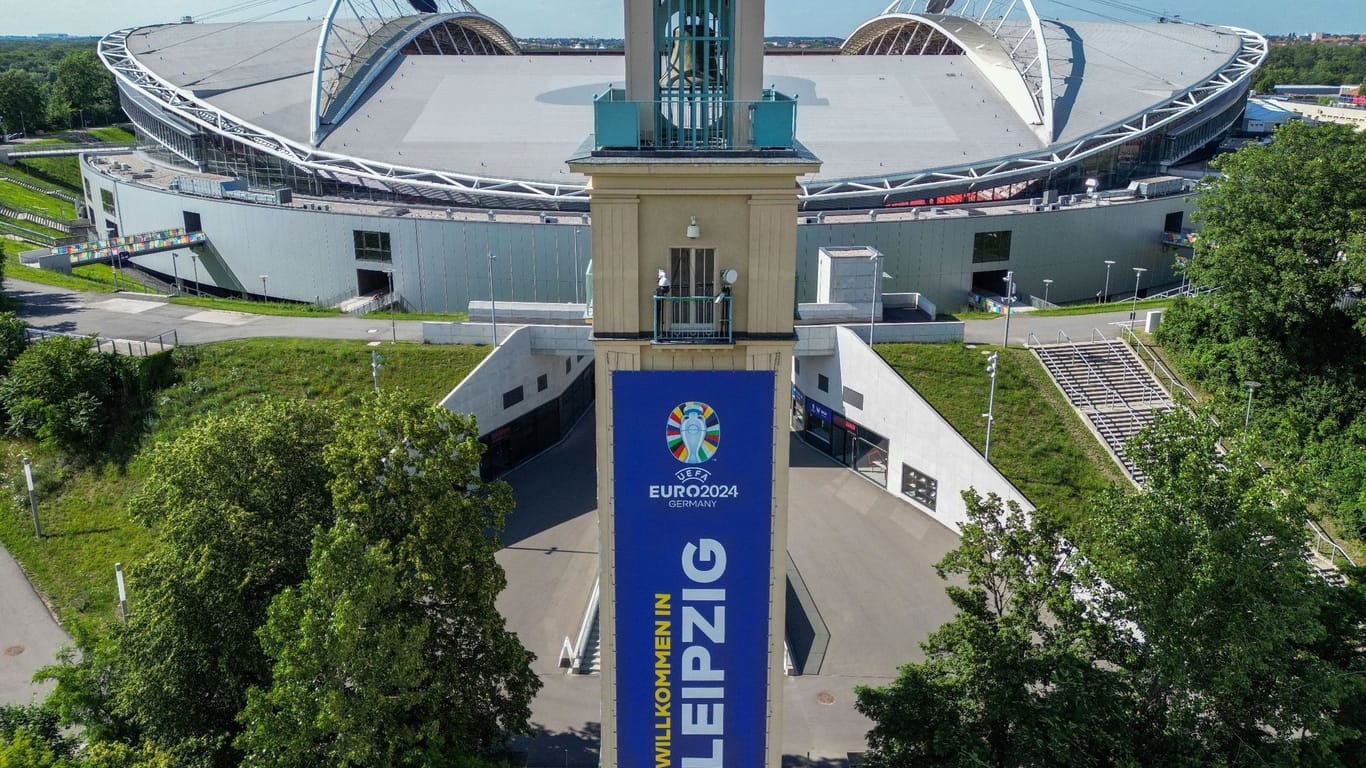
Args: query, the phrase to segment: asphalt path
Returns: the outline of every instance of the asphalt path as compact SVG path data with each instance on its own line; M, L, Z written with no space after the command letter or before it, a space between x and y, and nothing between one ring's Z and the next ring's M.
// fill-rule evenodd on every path
M180 344L197 344L255 337L288 337L371 340L422 341L421 321L406 320L393 322L385 315L353 316L283 317L214 310L169 303L164 297L130 293L85 293L7 278L4 293L23 303L16 313L35 329L142 342L173 330Z
M71 637L58 625L13 558L4 548L0 546L0 704L26 704L41 700L51 688L52 684L37 685L32 683L32 676L40 667L54 663L60 647L71 643Z

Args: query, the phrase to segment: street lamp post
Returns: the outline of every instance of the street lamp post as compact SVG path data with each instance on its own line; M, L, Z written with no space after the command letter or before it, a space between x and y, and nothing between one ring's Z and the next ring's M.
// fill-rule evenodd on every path
M984 458L989 462L992 426L994 419L994 399L998 360L998 353L993 353L988 356L987 370L991 379L988 411L985 415L987 420L985 449L984 450Z
M1106 266L1106 273L1105 284L1102 303L1108 303L1108 289L1110 278L1111 267L1115 264L1115 260L1105 260L1104 262Z
M1004 279L1007 284L1007 288L1003 308L1005 315L1005 328L1003 342L1003 347L1008 347L1009 341L1009 332L1014 290L1013 271L1008 271Z
M1049 302L1049 292L1052 284L1055 280L1048 278L1044 278L1043 282L1045 286L1045 290L1044 303L1046 309Z
M1245 431L1250 425L1250 421L1254 391L1261 386L1260 382L1253 380L1243 381L1243 385L1248 389L1248 397L1245 415Z
M1148 270L1141 267L1133 267L1136 279L1133 298L1131 306L1130 325L1131 330L1136 325L1136 306L1138 298L1139 289L1142 273Z
M491 252L487 253L490 296L492 333L493 346L498 347L498 336L496 318L496 302L494 273L493 268L496 255Z
M879 294L879 279L892 279L891 275L885 272L880 268L879 255L875 254L869 258L871 259L873 268L872 281L872 294L870 306L870 319L869 340L870 350L873 345L877 303Z
M181 292L181 285L178 273L177 262L178 264L178 253L173 251L171 254L172 255L173 269L173 277L175 286L175 290L177 297Z
M191 250L192 269L193 267L194 280L196 287L196 293L202 297L203 293L200 289L200 283L197 270L197 258L194 252Z
M396 297L394 293L394 270L386 270L389 282L389 293L388 298L391 320L391 339L394 344L397 341L396 334L396 324L395 309Z
M267 285L268 275L259 275L263 288L262 298L263 302L267 300Z
M34 483L32 475L31 462L28 456L24 456L22 459L23 470L25 478L30 505L33 524L36 539L42 539L42 534L39 517Z

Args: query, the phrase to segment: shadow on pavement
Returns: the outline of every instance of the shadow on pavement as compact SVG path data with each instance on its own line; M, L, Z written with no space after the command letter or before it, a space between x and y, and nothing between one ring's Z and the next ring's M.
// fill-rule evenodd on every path
M789 467L796 468L803 468L841 466L835 460L801 438L796 432L790 434L790 450Z
M562 766L574 768L596 768L599 764L599 747L601 736L600 722L585 722L582 727L565 732L554 732L534 723L535 735L514 741L510 756L512 765L530 768L552 768Z
M512 486L518 506L507 519L501 539L505 547L510 547L539 533L595 510L597 505L596 492L595 408L589 408L565 439L559 444L510 472L503 478Z
M57 293L11 288L5 291L5 295L14 302L21 303L14 310L16 315L24 319L47 317L67 314L80 308L79 295L74 293ZM61 324L74 328L74 323Z

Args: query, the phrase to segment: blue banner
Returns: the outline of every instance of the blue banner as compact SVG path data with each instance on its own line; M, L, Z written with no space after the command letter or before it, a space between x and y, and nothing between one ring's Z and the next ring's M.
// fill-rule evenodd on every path
M764 765L768 672L768 632L775 374L771 372L693 371L630 372L612 372L615 521L615 631L617 751L619 768L738 768Z

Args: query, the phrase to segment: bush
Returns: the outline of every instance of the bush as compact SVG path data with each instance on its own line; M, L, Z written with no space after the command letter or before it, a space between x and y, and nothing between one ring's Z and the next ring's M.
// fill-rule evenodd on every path
M27 324L11 312L0 312L0 376L7 374L12 363L28 346L28 341L26 333Z
M31 345L13 361L8 375L0 384L0 403L8 415L7 431L14 436L36 438L46 445L66 451L78 457L89 458L128 443L131 425L140 414L142 403L137 365L129 358L93 351L89 340L75 337L51 337Z

